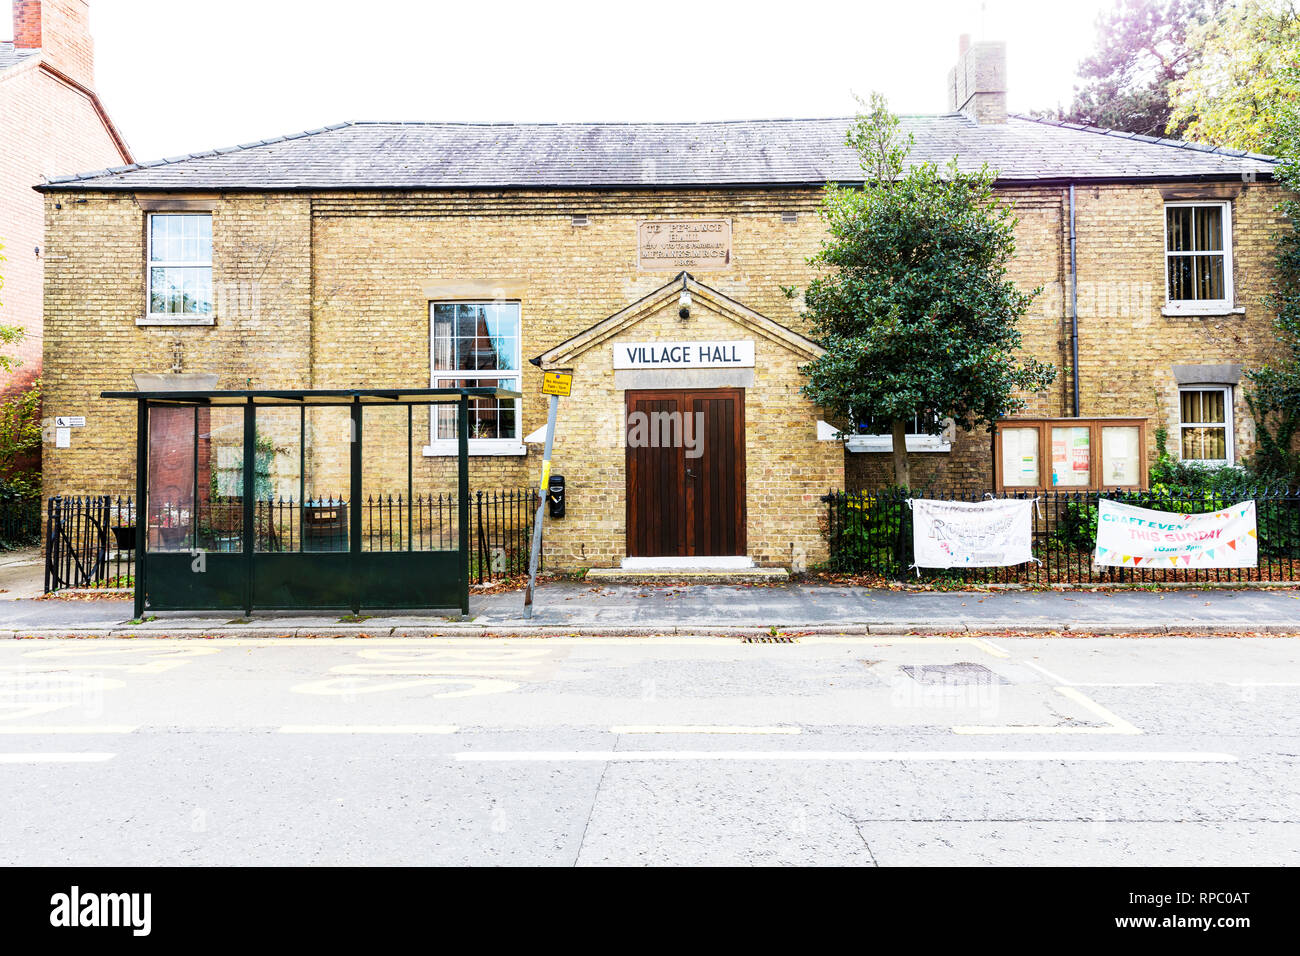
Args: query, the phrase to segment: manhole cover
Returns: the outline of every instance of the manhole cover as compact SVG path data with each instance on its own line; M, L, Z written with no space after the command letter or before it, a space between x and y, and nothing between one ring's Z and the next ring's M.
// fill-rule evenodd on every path
M963 662L944 665L907 665L900 668L909 676L922 683L929 684L960 685L979 685L1006 684L1010 682L980 664Z

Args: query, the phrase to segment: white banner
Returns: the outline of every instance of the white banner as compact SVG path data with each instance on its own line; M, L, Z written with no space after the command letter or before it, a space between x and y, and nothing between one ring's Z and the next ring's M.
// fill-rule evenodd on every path
M1255 501L1245 501L1220 511L1200 514L1186 514L1150 510L1101 498L1099 504L1095 559L1098 565L1152 568L1228 568L1257 567L1258 559Z
M937 568L1013 565L1032 561L1032 536L1034 499L994 499L977 502L939 501L913 498L915 566Z

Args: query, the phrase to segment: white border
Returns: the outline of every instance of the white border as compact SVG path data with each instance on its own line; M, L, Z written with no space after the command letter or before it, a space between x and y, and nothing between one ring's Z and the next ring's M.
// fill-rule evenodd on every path
M1231 202L1214 200L1165 202L1162 210L1163 222L1163 267L1164 303L1162 315L1223 315L1237 313L1244 313L1244 309L1234 309L1234 299ZM1170 300L1168 263L1170 256L1220 255L1218 252L1193 252L1171 251L1169 246L1167 209L1172 208L1207 207L1218 206L1223 210L1223 226L1224 288L1225 298L1212 300Z
M157 216L207 216L210 221L210 234L216 221L211 211L189 211L178 210L150 212L145 213L146 255L144 267L145 274L146 314L136 320L136 326L215 326L215 276L213 262L214 254L206 262L210 280L211 308L207 313L152 313L152 268L203 268L205 263L197 261L152 260L152 219Z
M439 378L483 378L491 376L498 379L513 378L517 384L515 390L522 391L522 345L523 315L522 300L517 298L487 299L481 297L469 299L426 299L430 370L430 387L435 389ZM438 304L503 304L515 304L519 310L519 324L516 344L517 352L515 358L516 370L436 370L433 337L434 326L433 307ZM527 456L527 448L523 440L516 438L470 438L468 442L469 456ZM441 439L436 436L437 416L431 405L428 442L422 449L423 457L443 457L456 456L459 452L457 439ZM517 430L523 431L521 399L514 399Z
M1178 413L1178 457L1181 461L1200 464L1210 467L1218 467L1235 464L1235 409L1233 403L1235 396L1234 386L1218 384L1195 384L1187 383L1178 385L1177 409ZM1216 428L1221 426L1225 429L1225 441L1226 459L1184 459L1182 452L1183 447L1182 434L1184 428ZM1184 391L1200 391L1204 392L1219 391L1224 394L1225 421L1221 423L1208 422L1192 423L1184 423L1182 419L1182 407L1181 396Z

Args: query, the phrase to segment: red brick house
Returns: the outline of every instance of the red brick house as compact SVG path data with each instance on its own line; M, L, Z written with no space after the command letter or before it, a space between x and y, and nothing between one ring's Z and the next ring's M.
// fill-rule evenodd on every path
M94 91L93 43L89 28L89 0L13 0L13 41L0 41L0 241L6 261L0 264L0 324L23 327L27 334L14 350L24 364L0 381L0 397L24 387L40 373L42 360L42 303L45 256L43 199L33 188L50 176L95 167L110 167L132 162L132 155Z

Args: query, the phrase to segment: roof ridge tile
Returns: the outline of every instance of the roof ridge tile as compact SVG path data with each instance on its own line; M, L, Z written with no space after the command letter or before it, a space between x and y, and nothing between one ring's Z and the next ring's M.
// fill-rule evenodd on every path
M434 121L348 121L229 146L47 180L58 188L275 190L521 188L525 189L800 186L862 182L861 163L844 140L850 117L677 122L527 123L485 123ZM1175 178L1234 178L1249 171L1270 178L1276 159L1201 144L1015 114L1007 124L981 125L960 113L904 117L905 127L916 134L914 161L945 162L956 155L964 168L991 167L1001 182L1127 181ZM1093 148L1078 139L1082 135L1107 137Z

